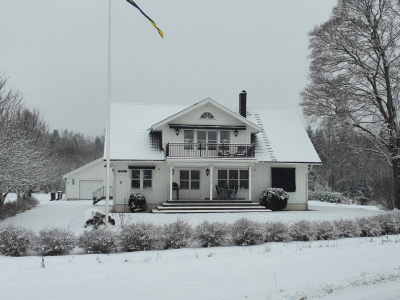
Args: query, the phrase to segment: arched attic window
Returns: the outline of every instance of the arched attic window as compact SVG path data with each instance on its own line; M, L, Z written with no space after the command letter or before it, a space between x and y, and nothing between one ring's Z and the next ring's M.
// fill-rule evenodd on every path
M209 112L204 112L201 116L200 118L213 119L214 119L214 116Z

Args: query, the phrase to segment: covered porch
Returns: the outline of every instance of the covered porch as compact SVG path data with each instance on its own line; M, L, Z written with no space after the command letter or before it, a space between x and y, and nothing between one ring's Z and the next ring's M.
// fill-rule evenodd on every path
M225 160L221 159L217 161L213 160L197 159L170 159L166 159L169 167L169 201L177 200L178 201L190 201L194 200L205 201L226 200L224 201L243 200L252 201L252 170L256 160L229 159Z

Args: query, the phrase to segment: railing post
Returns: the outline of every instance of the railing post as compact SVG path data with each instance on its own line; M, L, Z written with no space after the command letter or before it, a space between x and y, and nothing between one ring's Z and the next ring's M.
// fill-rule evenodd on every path
M201 156L202 146L200 141L199 145L200 149L199 155L200 153L200 158Z

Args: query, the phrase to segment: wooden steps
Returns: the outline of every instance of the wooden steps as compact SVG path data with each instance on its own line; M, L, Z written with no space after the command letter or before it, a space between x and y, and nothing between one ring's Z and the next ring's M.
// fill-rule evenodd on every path
M207 200L172 200L162 204L161 206L157 206L157 208L152 210L153 213L219 213L238 213L243 212L247 213L252 212L269 212L271 211L262 206L249 200L215 200L211 201Z

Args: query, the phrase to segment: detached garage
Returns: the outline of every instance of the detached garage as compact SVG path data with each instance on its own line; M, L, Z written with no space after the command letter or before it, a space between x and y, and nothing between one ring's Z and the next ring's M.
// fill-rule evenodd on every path
M102 157L99 159L85 165L66 174L62 176L66 181L66 185L65 192L67 200L93 200L93 192L102 187L106 185L106 171L105 162ZM110 186L112 186L113 180L113 175L110 171Z

